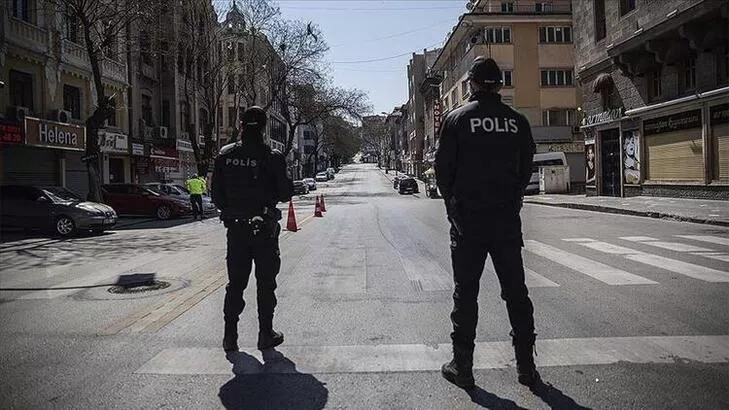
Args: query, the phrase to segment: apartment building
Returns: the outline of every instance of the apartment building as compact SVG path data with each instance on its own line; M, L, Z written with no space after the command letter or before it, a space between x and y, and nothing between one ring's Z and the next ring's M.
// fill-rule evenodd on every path
M575 25L576 67L584 102L584 117L582 125L587 162L587 194L592 195L621 196L645 195L729 199L729 29L729 3L719 0L592 0L574 2Z
M419 178L424 170L424 154L426 135L426 129L425 125L426 119L426 97L421 89L421 85L425 79L428 69L433 63L440 52L440 49L430 51L424 50L422 54L413 53L412 57L407 67L408 87L408 106L412 108L408 111L407 124L407 150L403 159L404 165L404 171Z
M447 35L446 42L432 67L441 74L440 93L443 111L447 112L467 103L470 93L467 78L468 69L476 56L492 57L499 65L503 73L502 101L512 106L527 117L531 125L538 152L560 151L567 153L573 187L577 187L584 182L584 149L579 128L580 119L577 109L581 104L574 72L573 17L572 2L568 0L519 0L509 1L479 0L468 4L469 9Z
M84 122L94 109L96 94L92 80L91 67L77 26L57 15L54 9L42 2L28 1L5 1L0 9L2 24L0 35L0 78L6 85L0 92L0 183L27 183L64 186L84 196L88 190L86 166L82 160L87 138ZM98 136L103 155L105 179L123 180L130 178L128 124L126 110L121 107ZM114 50L102 61L101 68L106 95L116 94L117 105L124 106L128 86L126 61ZM120 47L118 43L109 47Z

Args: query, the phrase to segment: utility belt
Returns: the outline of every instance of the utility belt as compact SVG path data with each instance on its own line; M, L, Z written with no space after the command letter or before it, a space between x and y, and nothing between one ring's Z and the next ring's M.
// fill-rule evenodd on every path
M261 232L271 230L277 226L282 215L280 210L275 207L265 207L260 215L249 217L226 216L224 212L221 218L226 228L238 227L242 227L251 229L252 233L256 235Z

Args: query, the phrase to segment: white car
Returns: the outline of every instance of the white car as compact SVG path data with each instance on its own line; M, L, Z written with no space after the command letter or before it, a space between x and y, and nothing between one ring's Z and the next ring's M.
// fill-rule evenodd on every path
M329 180L329 176L327 172L321 172L317 174L316 173L315 181L318 182L326 182Z
M313 178L305 178L304 177L303 182L307 184L310 191L316 190L317 189L316 180Z

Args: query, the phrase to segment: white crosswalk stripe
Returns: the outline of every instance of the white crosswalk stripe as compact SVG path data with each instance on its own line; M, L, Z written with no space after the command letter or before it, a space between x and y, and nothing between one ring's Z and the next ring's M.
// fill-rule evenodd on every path
M645 278L575 254L560 249L534 240L525 240L525 246L528 251L598 280L609 285L625 285L648 284L656 284L656 282Z
M622 237L620 238L627 241L638 242L644 244L669 250L677 252L709 252L713 251L712 249L676 242L669 242L661 241L656 239L646 240L638 240L634 237Z
M688 239L720 245L729 246L729 238L725 238L713 236L699 235L674 235L677 237Z
M718 260L725 262L729 262L729 254L716 252L696 252L691 254L694 255L701 256L705 257Z
M729 273L710 268L657 255L651 254L630 248L595 240L592 242L581 242L578 244L604 253L621 255L630 260L642 263L649 265L696 279L711 282L729 282Z
M559 287L560 285L556 283L534 271L530 269L525 266L525 283L528 288L551 287ZM490 256L486 264L486 269L495 274L495 269L492 261Z

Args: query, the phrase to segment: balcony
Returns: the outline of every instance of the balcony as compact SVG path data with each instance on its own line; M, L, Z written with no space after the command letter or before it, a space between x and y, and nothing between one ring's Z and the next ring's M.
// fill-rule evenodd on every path
M85 70L90 70L90 65L88 56L86 50L82 45L66 40L63 40L63 48L62 59L64 62Z
M479 4L472 10L472 13L478 13L513 14L558 14L571 13L572 9L571 0L553 0L549 1L521 0L512 0L510 1L482 1L483 5Z
M569 126L535 126L531 128L534 141L537 143L556 142L569 142L573 140L573 127Z
M10 33L8 37L9 42L21 46L25 48L29 48L39 53L46 54L48 51L48 32L40 27L16 18L10 18L9 23Z
M123 84L127 84L127 74L126 65L117 61L109 59L104 59L102 62L102 69L103 77L107 79L115 81Z
M141 69L142 75L148 78L153 80L157 80L157 73L155 69L154 65L147 64L142 62L140 65Z

